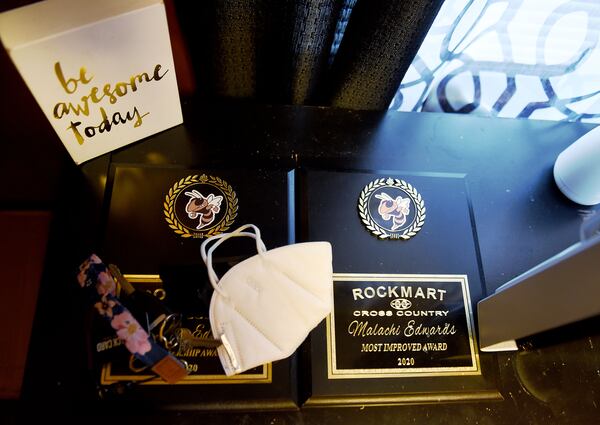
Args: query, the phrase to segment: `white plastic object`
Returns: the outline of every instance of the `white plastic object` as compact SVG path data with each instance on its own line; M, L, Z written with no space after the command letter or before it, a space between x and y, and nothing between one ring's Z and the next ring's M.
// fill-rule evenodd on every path
M562 152L558 157L554 166L554 177L557 185L564 195L576 203L583 205L595 205L600 203L600 125L584 135Z

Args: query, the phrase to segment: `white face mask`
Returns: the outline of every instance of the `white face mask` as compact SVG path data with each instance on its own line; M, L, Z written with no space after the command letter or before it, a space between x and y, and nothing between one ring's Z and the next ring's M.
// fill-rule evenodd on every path
M261 239L259 230L255 225L247 224L230 233L221 234L207 239L201 246L202 257L207 267L209 279L215 291L211 299L209 315L213 336L222 342L217 351L226 374L230 376L264 364L290 356L304 340L311 330L332 311L332 262L331 245L327 242L313 242L288 245L268 251ZM212 267L212 254L215 248L229 238L241 236L255 238L258 254L234 266L219 280ZM215 242L206 253L206 245ZM255 233L242 231L251 228Z

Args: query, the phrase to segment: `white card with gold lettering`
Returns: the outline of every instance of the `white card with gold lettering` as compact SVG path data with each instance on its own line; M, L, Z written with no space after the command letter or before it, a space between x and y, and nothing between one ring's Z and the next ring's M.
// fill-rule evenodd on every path
M164 5L161 0L105 0L101 2L86 0L47 0L0 14L0 39L35 98L74 160L78 164L151 135L183 123Z

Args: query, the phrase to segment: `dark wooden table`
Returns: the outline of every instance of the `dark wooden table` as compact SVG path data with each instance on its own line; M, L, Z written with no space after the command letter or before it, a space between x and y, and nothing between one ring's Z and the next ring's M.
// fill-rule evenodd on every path
M52 181L42 183L53 191L41 197L56 211L34 326L22 401L13 407L16 420L29 417L32 412L45 411L71 419L82 414L87 422L112 420L108 411L97 411L102 405L87 402L94 397L94 389L90 387L85 354L81 347L81 307L67 303L77 295L71 276L84 255L96 248L102 236L103 199L107 174L111 164L147 164L190 167L305 168L452 173L466 173L488 292L577 241L583 216L597 212L599 207L584 208L566 200L554 185L550 171L557 154L593 127L585 124L482 118L452 114L358 112L316 107L260 106L236 103L206 104L184 103L185 124L78 167L63 161L58 173L53 167ZM301 409L294 412L153 412L150 406L128 406L126 421L138 423L162 419L171 423L267 423L346 424L350 423L569 424L592 424L600 419L600 335L597 318L522 341L520 352L497 355L499 389L505 400L498 402L390 406L386 407ZM42 148L24 163L44 163ZM4 198L19 203L17 190L5 194Z

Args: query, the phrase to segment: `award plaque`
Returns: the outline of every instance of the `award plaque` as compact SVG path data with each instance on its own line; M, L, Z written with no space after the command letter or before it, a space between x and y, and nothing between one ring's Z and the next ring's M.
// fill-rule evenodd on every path
M200 246L206 238L233 230L246 223L258 225L268 250L294 242L293 174L283 170L195 169L117 164L112 166L108 183L106 237L102 256L107 262L116 264L138 290L147 289L164 298L163 304L180 317L177 328L197 338L211 338L208 310L213 290L200 254ZM258 367L228 378L223 370L215 347L187 346L166 347L187 366L189 375L174 385L167 385L140 369L122 346L113 348L114 356L103 355L99 370L99 383L105 387L124 382L131 384L129 390L119 395L119 400L151 403L158 408L206 410L297 409L297 385L295 373L296 356ZM234 238L214 252L213 267L220 277L231 267L256 253L255 243L247 238ZM96 347L108 348L114 341L106 340L97 342Z
M301 237L309 241L327 240L333 244L333 288L334 307L331 315L313 331L303 350L302 367L306 369L303 382L305 406L388 404L445 401L502 399L496 385L496 370L493 356L482 355L478 349L473 305L485 295L474 218L471 210L466 175L433 173L372 172L374 173L305 170L299 178L299 193L306 208L301 209Z

